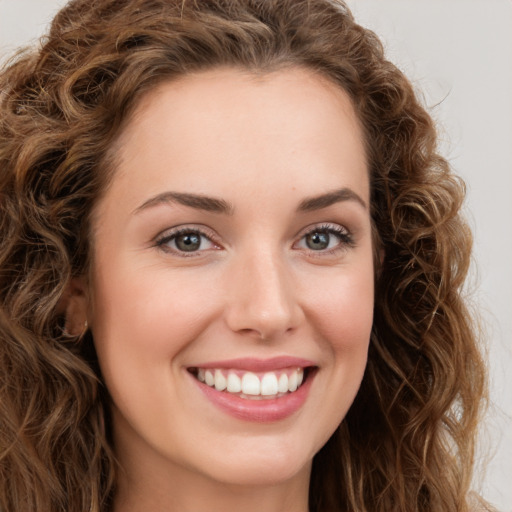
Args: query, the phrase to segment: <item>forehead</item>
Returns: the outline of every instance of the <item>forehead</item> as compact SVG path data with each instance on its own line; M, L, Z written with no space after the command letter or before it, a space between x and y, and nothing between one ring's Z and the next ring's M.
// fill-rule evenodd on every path
M292 185L308 189L311 196L325 188L339 188L340 177L344 172L367 201L368 195L368 182L365 152L360 124L348 94L330 81L308 70L297 68L286 69L263 74L228 68L191 74L174 81L161 84L142 98L126 126L117 144L117 170L113 180L131 199L140 201L142 192L147 195L159 193L168 188L202 194L223 196L235 187L255 189L263 182L272 183L276 190L282 191Z

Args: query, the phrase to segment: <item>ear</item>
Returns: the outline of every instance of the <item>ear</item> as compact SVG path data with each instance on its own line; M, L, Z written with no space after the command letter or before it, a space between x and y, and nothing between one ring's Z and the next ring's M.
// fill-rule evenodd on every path
M72 336L79 336L83 334L86 328L87 323L88 301L88 291L85 278L81 277L75 277L69 282L65 293L61 299L61 303L59 308L65 318L65 332Z

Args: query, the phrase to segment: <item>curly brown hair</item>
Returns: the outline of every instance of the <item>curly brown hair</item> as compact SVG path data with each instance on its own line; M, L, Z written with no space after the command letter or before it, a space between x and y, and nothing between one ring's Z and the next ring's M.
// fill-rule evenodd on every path
M376 275L375 314L367 368L360 390L345 419L314 460L310 490L310 511L466 512L477 424L485 392L484 371L471 316L465 304L462 288L470 259L471 234L459 214L465 188L436 150L436 129L405 76L387 60L377 36L357 24L342 0L73 0L57 15L40 48L16 55L0 74L0 507L1 511L110 511L116 483L116 464L109 437L108 394L101 382L90 333L78 340L65 334L62 306L71 277L86 274L91 264L90 214L115 171L112 147L142 95L163 82L196 71L226 65L261 72L297 65L323 75L349 93L364 130L371 183L371 212L376 244L385 255Z

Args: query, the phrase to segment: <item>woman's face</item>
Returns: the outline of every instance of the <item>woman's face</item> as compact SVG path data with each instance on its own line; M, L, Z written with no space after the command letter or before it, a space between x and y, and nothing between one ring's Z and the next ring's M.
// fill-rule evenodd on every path
M343 419L358 390L365 367L372 320L374 290L368 176L361 131L349 97L336 86L307 71L295 68L257 76L230 68L198 73L160 86L145 97L120 139L117 151L118 165L113 182L95 209L94 263L88 312L101 369L112 400L115 449L128 475L188 474L226 483L263 484L309 477L311 460Z

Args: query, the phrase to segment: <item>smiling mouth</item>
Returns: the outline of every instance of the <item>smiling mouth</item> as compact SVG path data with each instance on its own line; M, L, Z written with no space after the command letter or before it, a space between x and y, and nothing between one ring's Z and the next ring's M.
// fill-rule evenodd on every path
M279 398L296 392L306 380L314 367L293 367L264 372L254 372L235 369L209 368L194 368L187 369L198 381L218 391L249 400L266 400Z

